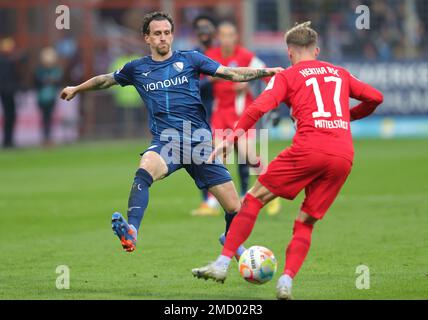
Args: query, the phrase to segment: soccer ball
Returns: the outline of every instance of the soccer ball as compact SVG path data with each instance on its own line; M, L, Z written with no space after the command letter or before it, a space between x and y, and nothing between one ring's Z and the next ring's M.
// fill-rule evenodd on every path
M262 246L253 246L244 251L239 260L239 271L242 277L247 281L256 284L264 284L272 279L277 269L277 261L272 251Z

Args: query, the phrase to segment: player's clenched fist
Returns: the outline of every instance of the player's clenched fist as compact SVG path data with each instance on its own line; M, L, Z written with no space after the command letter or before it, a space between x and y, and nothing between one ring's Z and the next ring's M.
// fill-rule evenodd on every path
M69 101L69 100L73 99L76 94L76 92L75 87L71 86L67 86L69 87L64 88L61 93L60 96L61 99Z

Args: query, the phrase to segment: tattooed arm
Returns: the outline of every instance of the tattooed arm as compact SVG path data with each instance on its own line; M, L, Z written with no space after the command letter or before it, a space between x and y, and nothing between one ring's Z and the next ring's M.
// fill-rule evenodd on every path
M220 66L213 77L217 77L236 82L245 82L256 79L272 76L284 70L284 69L280 67L274 68L261 68L239 67L230 67Z
M69 101L69 100L73 99L76 94L82 91L95 90L106 89L112 86L117 84L117 83L113 76L113 72L109 74L105 74L97 76L90 79L77 86L69 86L63 89L60 95L61 99Z

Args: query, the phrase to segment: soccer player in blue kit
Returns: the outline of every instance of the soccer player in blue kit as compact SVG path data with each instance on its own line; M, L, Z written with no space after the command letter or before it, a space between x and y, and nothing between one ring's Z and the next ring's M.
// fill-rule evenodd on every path
M142 32L145 41L150 47L151 55L127 63L119 70L113 73L96 76L77 86L65 87L61 93L61 99L70 100L78 93L83 91L105 89L118 84L122 86L132 85L136 88L144 102L149 114L149 125L153 138L151 144L141 155L141 160L132 185L128 202L128 222L120 213L115 212L112 217L112 229L119 238L125 251L135 251L139 227L149 200L149 189L153 182L159 180L184 167L200 189L207 188L217 199L225 211L226 233L234 217L240 208L241 202L231 178L230 173L222 163L204 163L212 151L212 136L210 127L206 120L206 112L201 101L199 89L199 81L200 73L237 82L243 82L274 75L284 69L280 68L232 68L223 66L196 51L172 51L171 46L173 41L174 23L170 15L162 12L153 12L146 15L143 20ZM237 252L238 256L244 248L240 248Z

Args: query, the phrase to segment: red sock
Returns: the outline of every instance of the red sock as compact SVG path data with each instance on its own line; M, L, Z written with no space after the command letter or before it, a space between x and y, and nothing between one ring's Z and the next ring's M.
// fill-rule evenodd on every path
M256 220L259 212L264 205L258 199L247 193L245 196L241 209L238 213L234 218L232 222L229 230L226 236L226 240L223 248L222 255L230 257L234 257L235 253L239 247L249 236L252 230Z
M296 275L301 267L306 256L309 250L311 242L311 236L313 228L313 225L307 224L296 220L294 224L293 236L287 248L286 253L286 263L284 269L284 274L289 275L292 279Z

